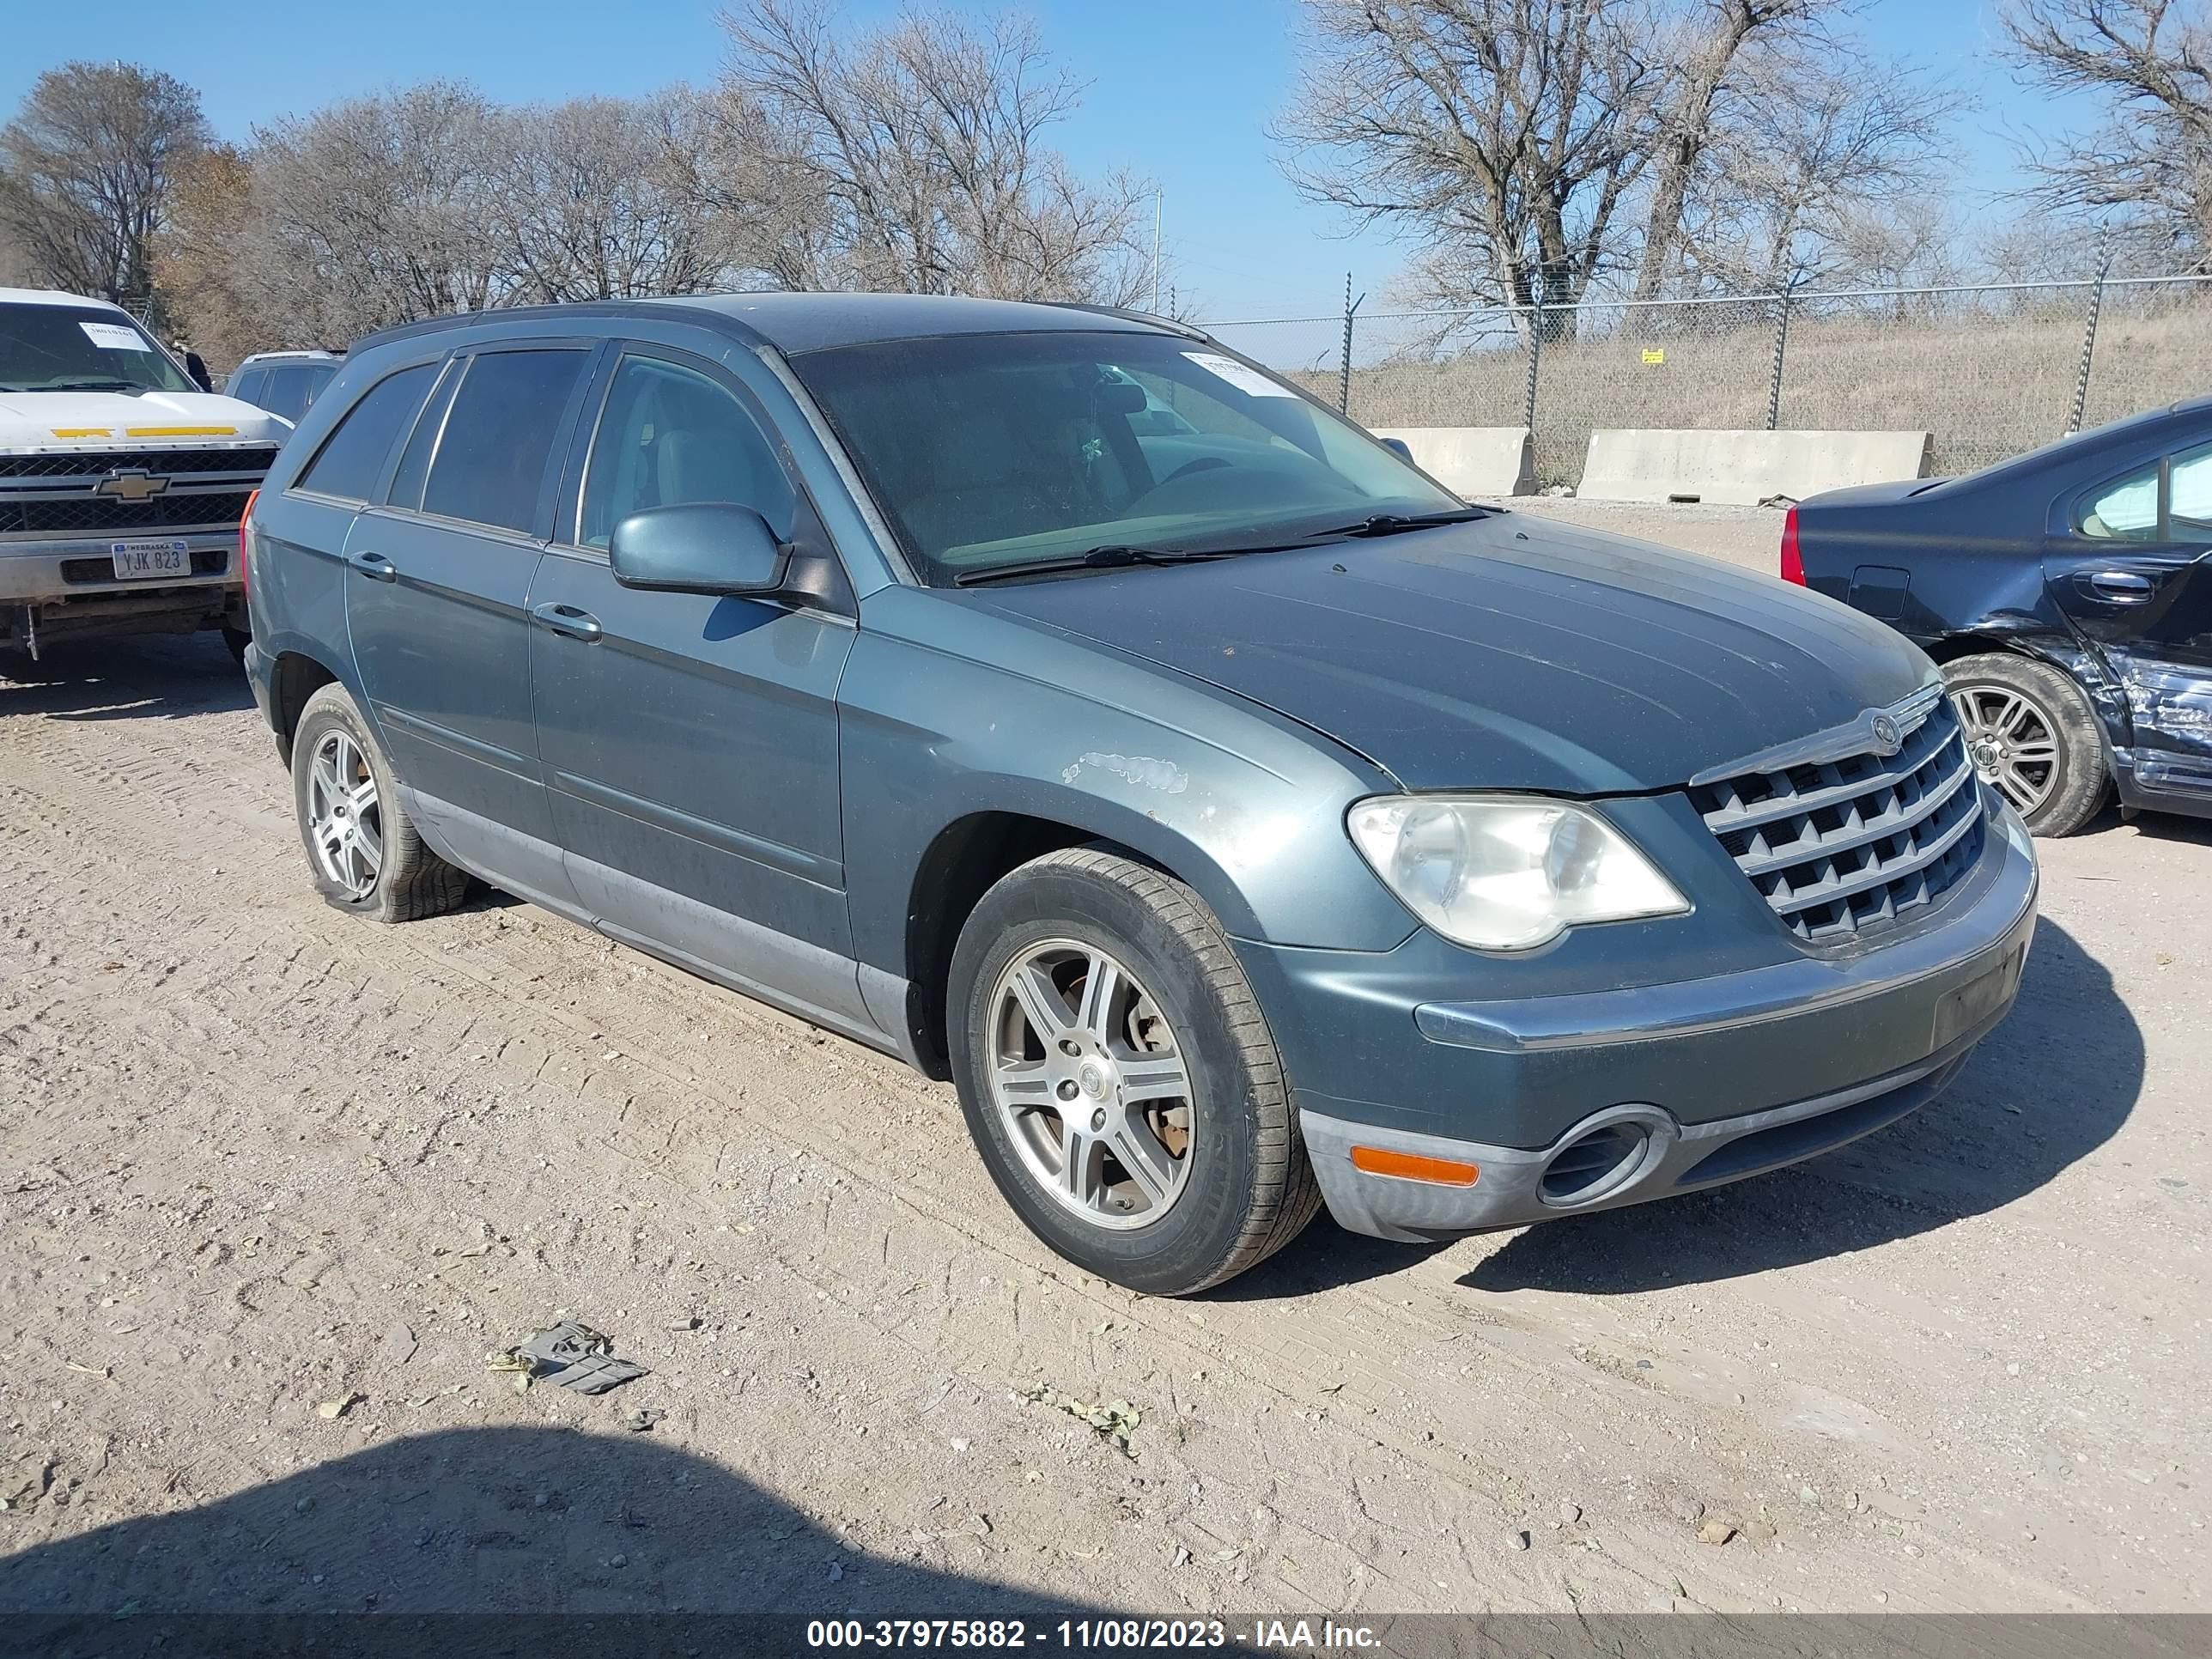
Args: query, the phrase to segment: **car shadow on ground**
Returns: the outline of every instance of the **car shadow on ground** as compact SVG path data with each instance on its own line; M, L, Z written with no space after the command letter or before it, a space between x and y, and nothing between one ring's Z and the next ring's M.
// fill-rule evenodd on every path
M35 663L16 653L0 659L0 716L35 715L68 721L185 717L252 708L253 698L242 669L217 635L131 638L53 646Z
M2047 916L2039 921L2019 999L2010 1016L1984 1042L1946 1095L1896 1125L1806 1164L1683 1198L1547 1224L1515 1236L1459 1281L1470 1288L1623 1294L1714 1281L1799 1265L1893 1243L1997 1209L2039 1189L2112 1138L2128 1117L2142 1088L2146 1054L2141 1032L2102 965Z
M2112 1137L2124 1121L2142 1090L2146 1055L2142 1035L2103 966L2047 917L2040 921L2018 1002L1944 1096L1905 1121L1810 1163L1703 1193L1548 1223L1510 1235L1458 1281L1470 1289L1623 1294L1723 1279L1808 1263L1915 1236L2000 1207L2036 1190ZM1342 1232L1323 1218L1294 1246L1210 1294L1229 1302L1290 1297L1393 1275L1443 1248L1395 1244Z
M2140 835L2156 841L2186 845L2212 846L2212 819L2164 813L2145 812L2132 819L2132 828Z
M1102 1609L924 1565L870 1553L720 1465L638 1434L587 1433L560 1427L506 1426L451 1430L398 1438L191 1509L117 1522L0 1558L0 1605L15 1641L32 1631L47 1638L35 1651L108 1652L118 1612L246 1615L224 1650L236 1651L258 1620L334 1613L774 1613L807 1616L1048 1620L1098 1618ZM491 1652L519 1632L495 1626L455 1646L412 1646L410 1651ZM945 1511L931 1518L957 1544L969 1517ZM58 1615L77 1615L75 1647ZM715 1643L707 1651L740 1651L748 1644Z

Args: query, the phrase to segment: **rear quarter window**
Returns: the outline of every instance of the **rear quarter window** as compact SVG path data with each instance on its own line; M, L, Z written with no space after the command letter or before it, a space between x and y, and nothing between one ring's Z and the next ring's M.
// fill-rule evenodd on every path
M400 369L373 385L345 414L301 473L293 488L363 503L373 493L393 445L409 426L430 384L436 365L423 363Z

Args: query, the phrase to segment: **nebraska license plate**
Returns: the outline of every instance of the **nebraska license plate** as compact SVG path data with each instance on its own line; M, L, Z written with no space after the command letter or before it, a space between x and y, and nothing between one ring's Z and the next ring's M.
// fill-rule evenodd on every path
M119 580L189 575L192 566L187 544L182 540L135 540L112 543L111 549L114 577Z

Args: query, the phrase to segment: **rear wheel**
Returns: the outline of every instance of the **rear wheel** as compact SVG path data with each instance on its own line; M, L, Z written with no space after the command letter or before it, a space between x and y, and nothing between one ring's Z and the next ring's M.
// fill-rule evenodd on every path
M1059 1254L1102 1277L1148 1294L1187 1295L1242 1273L1294 1238L1319 1207L1319 1197L1272 1041L1247 981L1214 920L1188 887L1137 861L1100 848L1052 853L1013 872L987 893L963 929L954 956L950 1000L953 1070L971 1133L997 1186L1024 1221Z
M1958 659L1945 668L1950 698L1963 728L1968 754L1981 778L2000 791L2019 812L2032 834L2050 839L2069 836L2083 828L2102 807L2109 787L2109 772L2095 712L2080 687L2060 670L2033 659L2000 652Z
M349 694L338 684L329 684L309 697L295 731L291 749L296 816L315 886L335 908L389 922L417 919L452 908L465 897L469 878L426 847L398 801L390 767Z

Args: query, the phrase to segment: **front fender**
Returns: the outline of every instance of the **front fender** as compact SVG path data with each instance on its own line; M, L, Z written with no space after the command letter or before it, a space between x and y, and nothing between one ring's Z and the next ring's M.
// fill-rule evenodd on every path
M1413 921L1359 860L1343 828L1351 802L1394 787L1386 775L1327 739L1229 694L1092 645L947 602L922 589L896 586L863 601L861 630L840 688L842 775L848 880L856 955L885 972L903 972L909 895L926 853L945 827L978 812L1019 813L1125 845L1188 883L1231 933L1279 944L1387 951L1413 933Z

